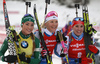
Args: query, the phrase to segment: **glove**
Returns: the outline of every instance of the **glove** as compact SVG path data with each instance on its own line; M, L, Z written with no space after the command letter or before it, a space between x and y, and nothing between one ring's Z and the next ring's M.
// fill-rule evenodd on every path
M68 53L67 47L61 49L61 53L60 56L63 57Z
M64 32L62 35L63 36L63 40L66 41L68 39L64 36Z
M90 58L84 57L86 58L81 58L80 61L81 59L81 64L87 64L92 63L92 59Z
M91 25L90 23L87 31L91 36L93 32L96 33L97 31L92 27L92 23Z
M11 55L7 55L9 56L5 56L1 59L4 61L10 63L16 62L17 58L17 56Z
M64 46L66 47L63 48L61 43L59 44L57 44L57 50L56 50L58 54L62 57L64 57L68 52L67 46L64 42Z
M41 52L43 59L47 54L47 50L45 49L44 48Z
M88 47L90 51L96 54L100 53L99 52L99 50L93 45L89 45Z
M58 33L57 31L56 40L59 44L60 43L60 39L59 38ZM64 36L64 32L62 35L63 36L63 40L66 41L68 39Z
M66 53L67 55L68 51L67 47L62 48L65 50L63 50L65 55Z
M26 57L25 58L25 53L24 52L21 54L17 54L19 55L19 59L22 61L29 63L30 63L31 59Z

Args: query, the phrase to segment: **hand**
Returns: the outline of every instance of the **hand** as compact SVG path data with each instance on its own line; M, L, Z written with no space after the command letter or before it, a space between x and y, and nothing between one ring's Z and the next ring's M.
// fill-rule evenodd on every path
M63 50L65 55L66 54L68 53L68 50L66 46Z
M63 36L63 40L66 41L68 39L64 36L64 32L62 35Z
M86 58L82 58L81 60L81 64L87 64L92 63L92 59L90 58L84 57Z
M87 32L88 32L91 36L93 32L96 33L97 32L92 26L92 24L89 24Z
M63 48L62 49L60 55L62 57L64 57L68 52L67 47Z
M64 43L64 48L63 48L61 43L59 44L57 44L57 49L56 50L57 54L61 56L62 57L64 57L68 52L67 46L68 48L67 44Z
M25 58L25 53L24 52L21 54L17 54L19 55L19 59L22 61L29 63L30 63L31 59L26 57Z
M17 56L11 55L7 55L9 56L5 56L3 57L3 61L10 63L16 62L17 58Z
M89 45L88 47L90 51L96 54L100 53L99 52L99 50L93 45Z
M47 55L47 51L48 50L44 49L40 52L42 53L42 57L45 57Z

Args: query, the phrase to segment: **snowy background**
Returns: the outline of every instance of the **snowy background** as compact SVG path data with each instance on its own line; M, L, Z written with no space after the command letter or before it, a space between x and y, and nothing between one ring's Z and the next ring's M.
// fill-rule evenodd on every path
M69 8L65 5L60 5L60 3L56 2L58 1L53 2L54 0L53 1L51 0L51 2L49 6L48 4L47 12L54 10L55 11L58 13L59 21L59 27L64 27L65 24L69 22L68 21L73 19L73 18L77 15L75 14L76 10L75 8ZM20 1L7 1L6 4L7 4L7 8L9 13L9 19L11 23L11 25L20 25L21 21L21 19L26 12L26 7L24 2ZM95 24L99 26L100 24L100 17L99 19L100 15L100 6L99 8L100 4L100 0L90 0L90 4L88 4L89 16L91 24L92 23L97 23ZM35 3L37 6L37 12L40 24L44 21L44 15L45 7L46 3L45 5L45 0L33 0L35 1L31 1L31 6L28 11L30 12L27 12L33 14L33 7ZM0 25L4 25L4 20L3 11L2 0L0 0ZM78 16L81 16L82 18L82 7L80 4L80 9L78 9Z
M65 26L66 23L68 23L68 21L72 20L75 16L76 18L76 13L75 15L76 9L74 8L69 8L65 5L60 5L60 3L56 2L58 1L52 2L55 0L51 0L51 2L49 6L48 4L47 12L54 10L55 11L58 13L58 19L59 25L58 27L59 29ZM25 2L19 1L6 1L8 13L11 26L12 25L18 25L16 26L20 27L21 19L26 12L26 7ZM91 22L94 26L98 26L95 28L99 28L97 30L99 33L100 29L100 0L90 0L90 3L88 4L89 16L90 24ZM46 3L45 5L45 0L33 0L35 1L31 1L31 6L28 10L28 13L33 14L33 7L35 3L37 6L37 12L40 24L44 21L45 7ZM0 35L1 33L5 34L5 33L4 24L5 26L4 19L3 11L3 7L2 3L3 5L3 0L0 0ZM53 61L54 63L52 64L61 64L61 62L60 58L59 58L54 55L53 57ZM78 8L78 16L82 17L82 7L81 5L79 10ZM6 63L2 63L4 62L0 61L0 64L8 64ZM35 25L35 29L37 29L37 25ZM6 54L7 56L8 52L6 52ZM1 39L1 35L0 37Z

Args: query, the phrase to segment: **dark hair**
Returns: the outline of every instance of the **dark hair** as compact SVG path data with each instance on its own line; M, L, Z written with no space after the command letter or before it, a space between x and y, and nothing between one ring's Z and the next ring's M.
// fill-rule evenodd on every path
M31 51L34 51L35 47L35 37L33 33L31 31L31 34L30 34L33 41L33 50Z

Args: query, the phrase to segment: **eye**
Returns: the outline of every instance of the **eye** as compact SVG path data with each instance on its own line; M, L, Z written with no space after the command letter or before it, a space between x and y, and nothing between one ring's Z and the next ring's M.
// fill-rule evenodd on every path
M81 25L80 28L81 26L81 28L85 26Z
M50 22L53 23L53 21Z
M26 23L27 27L29 24L30 23Z
M31 26L34 26L34 24L31 24Z
M77 27L78 27L78 25L74 26Z
M58 23L58 21L55 22Z

